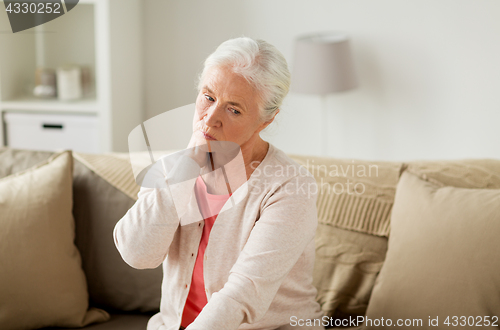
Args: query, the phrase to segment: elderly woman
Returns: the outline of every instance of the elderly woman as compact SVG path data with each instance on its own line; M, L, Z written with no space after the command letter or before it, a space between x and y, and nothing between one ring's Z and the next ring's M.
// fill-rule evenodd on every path
M206 59L199 83L190 149L188 160L176 167L180 172L164 176L165 187L141 187L137 202L117 224L114 231L115 243L124 260L133 267L143 269L163 265L163 279L160 312L152 317L148 323L147 330L203 329L324 329L321 323L322 313L315 299L316 291L312 284L312 273L314 261L314 237L317 224L316 196L317 186L311 175L277 148L262 139L258 134L273 121L289 89L290 77L285 58L275 47L264 41L247 38L236 38L224 42ZM187 221L179 203L173 202L182 192L173 188L175 178L184 175L187 168L200 174L197 178L189 181L187 176L180 181L190 182L187 189L195 196L201 218ZM218 142L237 144L241 162L233 162L223 171L216 171L212 152Z

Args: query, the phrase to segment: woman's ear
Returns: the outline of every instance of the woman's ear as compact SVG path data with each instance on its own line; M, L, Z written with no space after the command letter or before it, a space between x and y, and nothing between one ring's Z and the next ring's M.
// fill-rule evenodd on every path
M264 129L273 122L277 114L279 113L280 109L278 109L275 113L272 118L267 121L263 123L262 123L260 131Z

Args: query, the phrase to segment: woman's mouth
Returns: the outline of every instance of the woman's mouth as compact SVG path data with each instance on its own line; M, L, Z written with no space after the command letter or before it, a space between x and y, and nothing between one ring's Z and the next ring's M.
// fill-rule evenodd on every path
M204 132L202 132L203 135L206 140L216 140L215 138L208 134Z

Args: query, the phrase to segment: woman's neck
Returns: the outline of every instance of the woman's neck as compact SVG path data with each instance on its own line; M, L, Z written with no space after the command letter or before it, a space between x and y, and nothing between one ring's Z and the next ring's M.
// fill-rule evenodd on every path
M247 177L247 181L249 179L255 169L266 156L269 149L269 143L263 140L258 135L258 139L249 146L247 145L242 146L241 149L243 157Z
M260 140L255 142L250 149L248 144L241 147L241 156L238 156L233 160L227 164L220 164L215 163L215 171L212 170L209 164L202 169L201 174L206 184L208 193L219 195L227 194L229 189L230 194L231 193L248 180L256 168L265 157L269 149L269 143L259 138Z

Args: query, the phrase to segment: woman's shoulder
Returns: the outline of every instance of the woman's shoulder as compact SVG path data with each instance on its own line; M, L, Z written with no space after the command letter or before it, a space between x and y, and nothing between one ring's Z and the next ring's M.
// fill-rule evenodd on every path
M259 166L255 169L251 186L261 193L263 207L268 204L272 204L279 200L282 203L290 203L290 205L306 205L311 206L315 205L318 191L318 186L314 177L306 168L291 158L282 150L270 144L268 153Z

